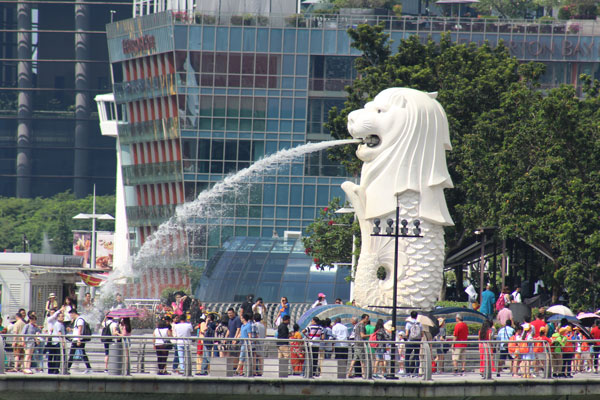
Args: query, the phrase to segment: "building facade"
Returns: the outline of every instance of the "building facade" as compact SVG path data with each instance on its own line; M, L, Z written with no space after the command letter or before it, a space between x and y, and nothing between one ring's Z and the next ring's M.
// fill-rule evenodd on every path
M351 47L347 29L358 24L383 22L395 43L411 35L438 40L444 31L450 31L452 39L460 43L489 41L494 46L502 39L519 60L544 62L548 69L541 82L546 88L565 83L578 85L579 74L586 73L598 78L599 45L594 38L600 31L595 22L565 22L546 25L525 21L488 22L481 20L430 18L403 18L332 15L315 17L229 15L167 10L112 24L107 29L110 59L112 67L115 99L126 121L119 129L129 227L137 233L137 247L164 221L174 214L177 205L194 200L200 192L267 155L312 141L330 140L330 136L323 126L328 110L335 105L342 105L345 97L344 86L350 84L356 75L352 62L360 53ZM264 175L260 182L221 199L227 210L222 218L186 237L189 262L202 267L218 252L224 242L232 236L259 237L283 236L284 231L300 231L313 221L319 210L335 196L344 198L340 185L347 177L343 168L329 161L324 151L294 161Z
M99 194L114 194L116 159L113 140L101 136L93 98L96 94L110 91L111 82L105 31L105 25L113 20L131 18L132 6L129 0L86 2L81 1L39 2L10 0L0 2L0 196L34 197L38 196L47 197L69 190L79 197L89 196L95 183Z

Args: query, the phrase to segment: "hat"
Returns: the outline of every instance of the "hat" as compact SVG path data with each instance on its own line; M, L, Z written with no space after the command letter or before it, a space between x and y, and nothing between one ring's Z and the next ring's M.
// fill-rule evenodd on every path
M531 325L528 323L524 323L523 325L522 323L523 330L526 331L530 330L531 329Z
M392 330L392 322L393 321L389 320L384 324L384 329L389 331Z
M319 293L318 296L319 297L323 297L324 298L327 296L323 293Z
M567 327L561 327L559 330L559 332L561 335L567 332Z
M445 319L440 317L440 318L437 319L439 327L440 326L441 326L445 323Z
M547 332L548 328L547 326L541 326L539 330L541 334L541 332Z
M405 336L406 335L405 331L399 331L399 333L397 333L401 336Z
M56 294L54 293L50 293L48 297L48 298L55 297L56 297Z
M567 331L567 332L571 332L572 331L572 327L571 326L567 326L565 327Z

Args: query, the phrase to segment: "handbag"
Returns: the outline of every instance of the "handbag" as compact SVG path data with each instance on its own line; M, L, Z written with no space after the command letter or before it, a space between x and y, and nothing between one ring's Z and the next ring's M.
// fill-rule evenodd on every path
M173 349L173 344L170 339L164 339L164 337L161 333L159 328L158 330L159 334L163 340L164 345L164 349L169 350Z

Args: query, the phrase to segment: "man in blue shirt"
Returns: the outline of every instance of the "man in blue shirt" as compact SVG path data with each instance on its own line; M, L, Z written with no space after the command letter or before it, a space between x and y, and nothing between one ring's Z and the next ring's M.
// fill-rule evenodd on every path
M480 311L484 314L491 320L493 316L493 312L495 303L495 297L494 293L490 290L491 288L490 284L488 284L485 291L482 293L481 300L481 306Z
M240 349L240 353L238 367L236 371L238 375L243 376L244 364L248 364L247 368L251 368L249 364L249 350L254 342L243 339L250 339L256 337L256 332L254 326L252 322L252 314L248 313L242 314L241 321L242 325L240 329L240 333L239 338L243 340Z
M510 319L505 321L505 326L499 330L496 339L501 342L499 345L499 362L497 368L497 376L499 377L502 370L504 364L506 360L510 360L508 349L508 342L513 335L515 331L512 327L512 323Z

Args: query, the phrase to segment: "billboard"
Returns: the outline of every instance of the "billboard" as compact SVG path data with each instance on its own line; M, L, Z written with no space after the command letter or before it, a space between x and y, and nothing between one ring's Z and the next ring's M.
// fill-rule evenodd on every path
M114 232L102 231L96 231L96 259L95 266L90 266L90 260L92 255L91 242L91 232L87 231L73 231L73 255L78 256L82 256L84 260L83 266L89 268L96 268L104 270L112 270L113 266L114 238Z

